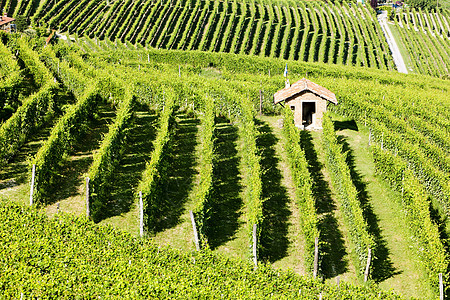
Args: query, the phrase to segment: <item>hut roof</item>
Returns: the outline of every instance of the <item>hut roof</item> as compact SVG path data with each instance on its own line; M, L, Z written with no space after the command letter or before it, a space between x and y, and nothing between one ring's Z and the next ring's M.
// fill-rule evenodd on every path
M282 101L286 101L296 95L307 91L311 92L324 99L336 104L338 103L335 94L327 89L305 78L304 78L292 84L290 87L286 87L274 94L274 105Z
M15 21L15 19L13 18L7 17L6 15L2 16L0 14L0 26L6 25L7 24L13 21Z

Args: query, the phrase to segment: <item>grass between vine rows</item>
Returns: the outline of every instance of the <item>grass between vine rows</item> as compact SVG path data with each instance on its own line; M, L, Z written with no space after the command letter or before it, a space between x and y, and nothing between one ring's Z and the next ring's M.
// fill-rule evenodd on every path
M409 73L417 73L411 60L411 58L406 48L399 32L399 30L397 26L387 23L391 31L398 46L401 55L403 59L407 69Z
M421 266L413 249L413 243L409 229L403 217L404 213L401 207L401 195L390 188L387 183L375 174L375 170L371 154L368 148L368 128L353 121L334 115L336 131L347 154L347 161L351 171L351 175L359 194L359 198L363 204L365 217L368 222L370 232L374 235L376 241L379 246L374 254L375 258L372 265L372 278L384 289L393 289L407 297L422 297L428 299L437 297L436 291L432 291L427 283L425 270Z
M424 296L429 299L435 296L426 283L425 276L411 247L412 243L408 229L403 219L398 195L374 174L374 168L368 148L368 129L352 121L333 115L340 139L348 155L348 160L354 182L359 192L371 230L379 244L372 267L372 276L381 288L394 290L406 296ZM281 269L291 269L300 274L306 273L302 263L303 249L290 172L283 147L279 116L261 116L257 121L259 133L258 144L260 151L263 174L263 192L266 220L271 226L271 231L264 234L262 259ZM242 198L240 156L246 154L237 136L237 125L230 124L228 120L217 118L215 145L217 160L214 176L214 190L217 209L213 212L210 239L211 246L216 252L244 259L249 257L249 242L246 234ZM158 232L152 238L158 243L186 250L194 250L192 230L188 212L193 204L190 193L196 181L196 148L198 144L198 120L185 114L177 114L178 127L172 152L173 162L169 170L170 178L166 194L173 205L167 209L168 215L158 224ZM324 158L320 143L321 133L304 131L301 136L311 175L315 184L313 193L316 198L320 221L322 261L321 271L326 281L335 282L337 276L348 282L361 283L356 276L352 261L352 253L339 207L335 203L327 172L324 168ZM110 224L136 235L138 234L138 215L135 196L137 182L144 166L146 158L151 152L156 117L153 113L141 109L136 112L136 119L131 129L126 152L114 179L117 184L113 190L111 204L101 223ZM92 151L96 149L114 114L110 108L103 107L98 113L98 117L91 125L93 130L67 159L59 188L55 193L53 204L43 209L50 215L56 213L56 202L60 202L61 211L84 215L84 175L92 159ZM32 156L49 134L51 125L33 137L9 166L0 173L0 194L23 204L28 202L29 184L27 158Z

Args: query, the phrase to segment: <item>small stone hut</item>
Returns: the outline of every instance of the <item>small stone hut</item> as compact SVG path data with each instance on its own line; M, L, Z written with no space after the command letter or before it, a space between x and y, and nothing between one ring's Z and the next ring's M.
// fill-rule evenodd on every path
M0 15L0 30L2 30L8 32L12 32L12 26L13 26L12 22L16 21L14 20L16 19L8 17L6 14L4 16Z
M327 108L327 102L330 102L336 105L338 103L335 94L327 89L305 78L304 78L291 85L287 85L284 89L280 90L274 94L274 104L277 104L283 101L293 111L294 115L295 125L302 129L322 129L322 122L323 114Z

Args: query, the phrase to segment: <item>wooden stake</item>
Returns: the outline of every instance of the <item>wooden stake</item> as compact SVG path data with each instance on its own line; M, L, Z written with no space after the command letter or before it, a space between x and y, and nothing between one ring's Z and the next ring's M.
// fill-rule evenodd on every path
M150 62L150 57L148 52L148 62Z
M403 170L402 179L402 190L401 191L402 199L403 201L404 189L404 182L403 184L404 180L404 172Z
M58 202L56 205L57 210L57 214L59 214L60 207L60 203Z
M372 249L368 248L368 255L367 262L364 275L364 282L367 282L368 278L370 265L371 261L371 250Z
M336 278L337 282L338 289L340 286L340 276L337 276L337 280Z
M30 206L34 205L33 204L33 196L34 190L35 176L35 172L36 168L35 164L33 164L32 169L31 188L30 186Z
M178 66L179 72L179 77L181 77L181 68L182 67Z
M200 251L200 248L198 234L194 217L193 213L190 209L189 213L191 218L191 221L193 229L194 237L194 241L196 246L196 250L199 251Z
M260 101L259 114L262 115L262 100L263 102L262 95L262 91L260 88L259 93Z
M256 270L257 266L257 226L255 223L253 226L253 257L255 268Z
M318 270L318 237L315 238L315 242L314 259L314 263L313 278L316 279Z
M140 219L140 236L143 237L144 233L143 210L143 204L142 193L140 190L139 195L139 201Z
M89 196L89 181L90 181L89 177L86 177L86 215L88 219L90 217L90 213Z
M439 286L440 296L440 300L444 300L444 295L443 280L443 274L441 273L439 273Z

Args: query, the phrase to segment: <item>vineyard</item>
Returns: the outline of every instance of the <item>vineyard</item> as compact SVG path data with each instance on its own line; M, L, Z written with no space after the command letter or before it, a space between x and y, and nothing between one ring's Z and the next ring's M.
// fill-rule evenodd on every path
M438 298L441 281L448 297L450 189L450 84L447 79L449 15L418 12L397 15L396 26L409 53L428 53L413 61L417 74L397 74L375 14L362 6L316 2L273 2L197 1L186 2L140 1L42 1L0 0L0 6L13 15L25 15L36 24L56 26L74 36L47 46L42 39L0 33L0 219L2 274L0 278L3 294L10 298L58 297L211 298L397 299L403 297ZM273 104L273 94L284 87L286 62L291 83L305 77L336 93L339 105L329 105L321 131L298 131L290 108Z
M420 74L425 74L444 78L448 78L450 65L450 17L449 13L446 9L441 13L429 13L412 9L412 10L396 14L395 21L395 29L398 33L399 42L402 44L406 51L407 59L411 63L410 70Z
M52 0L17 1L1 0L0 5L11 15L25 15L36 26L48 26L70 35L87 36L93 38L116 40L149 47L167 49L194 50L246 54L295 60L371 67L390 70L395 69L389 48L373 10L361 6L351 7L347 3L331 5L313 1L299 2L280 1L276 3L252 1L153 1L138 0L102 1L60 0L56 6Z

